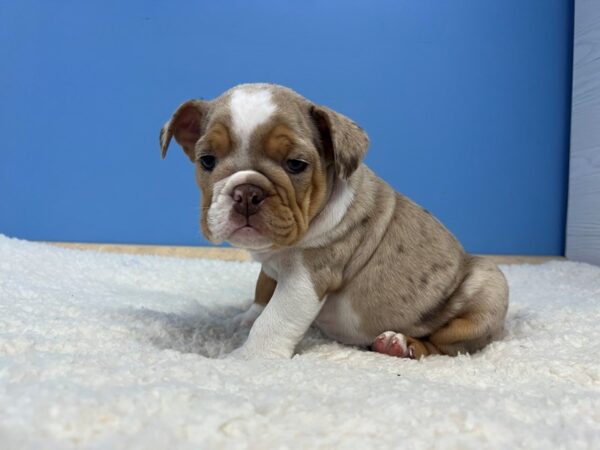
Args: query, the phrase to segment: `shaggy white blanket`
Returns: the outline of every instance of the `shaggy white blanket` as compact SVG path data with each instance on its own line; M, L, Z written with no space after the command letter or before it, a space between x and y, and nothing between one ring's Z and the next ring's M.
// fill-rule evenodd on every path
M437 356L418 361L399 359L337 344L311 329L292 360L248 362L218 358L243 342L248 329L235 330L229 318L247 306L259 268L257 264L85 252L0 237L0 449L43 448L167 449L376 448L600 448L600 268L571 262L551 262L541 265L502 266L512 289L506 336L476 355L455 357Z

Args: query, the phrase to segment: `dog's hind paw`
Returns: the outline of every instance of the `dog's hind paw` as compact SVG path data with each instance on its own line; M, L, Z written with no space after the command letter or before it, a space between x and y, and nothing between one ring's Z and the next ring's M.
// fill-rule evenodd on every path
M392 356L406 358L414 358L414 348L408 345L406 337L402 334L391 331L387 331L377 336L377 337L371 346L372 350L376 352Z

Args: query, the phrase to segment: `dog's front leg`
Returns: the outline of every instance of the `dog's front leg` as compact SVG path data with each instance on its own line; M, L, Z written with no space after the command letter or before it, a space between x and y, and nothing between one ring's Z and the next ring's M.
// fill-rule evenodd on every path
M317 316L324 302L317 294L309 273L301 264L295 264L291 270L286 270L284 276L280 277L272 297L262 313L256 320L250 331L247 341L243 346L231 353L232 357L245 359L258 358L291 358L296 345L304 335Z
M234 317L233 322L239 326L250 327L262 312L266 304L269 302L273 295L277 284L277 282L266 274L263 270L261 270L256 285L254 301L250 307L250 308Z

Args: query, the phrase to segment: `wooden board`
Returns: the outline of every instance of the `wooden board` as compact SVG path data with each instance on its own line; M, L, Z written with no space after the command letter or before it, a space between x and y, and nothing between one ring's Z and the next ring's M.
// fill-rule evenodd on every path
M150 245L107 244L52 242L46 242L61 247L95 251L136 254L143 254L172 257L189 258L216 259L230 261L251 261L249 253L243 250L231 248L209 247L166 246Z
M600 265L600 3L596 0L576 0L575 7L572 113L570 159L569 193L566 240L566 255L570 259L592 263Z

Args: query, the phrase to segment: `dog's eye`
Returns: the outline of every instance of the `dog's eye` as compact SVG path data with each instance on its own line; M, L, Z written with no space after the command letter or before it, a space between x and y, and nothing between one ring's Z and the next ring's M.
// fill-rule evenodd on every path
M288 172L293 174L297 174L300 173L305 170L308 165L309 164L304 161L296 159L288 159L286 162L286 167Z
M216 159L214 156L210 155L205 155L199 158L200 163L204 170L211 171L215 168L216 163Z

